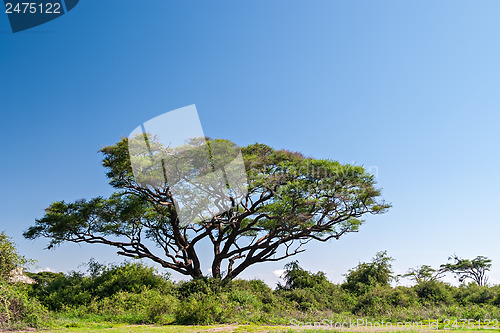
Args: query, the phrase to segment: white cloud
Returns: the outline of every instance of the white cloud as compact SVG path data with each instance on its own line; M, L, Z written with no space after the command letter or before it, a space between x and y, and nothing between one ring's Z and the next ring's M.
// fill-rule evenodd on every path
M274 270L273 273L276 277L282 277L285 272L285 270L283 269L277 269L279 270Z
M47 272L54 272L54 270L49 267L47 267L42 269L38 269L37 268L36 273Z

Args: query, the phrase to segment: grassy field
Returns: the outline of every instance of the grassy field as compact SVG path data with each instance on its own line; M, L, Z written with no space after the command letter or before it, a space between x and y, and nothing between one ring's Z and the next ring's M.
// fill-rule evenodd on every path
M346 332L360 333L371 332L381 333L385 332L396 333L400 332L411 333L415 332L418 333L428 332L443 333L452 331L454 333L489 332L500 332L500 329L444 329L441 327L438 329L430 329L425 325L419 329L402 329L395 327L392 329L383 328L383 329L361 327L350 329L337 330L324 327L320 329L311 329L311 327L285 326L247 325L220 325L198 326L169 325L165 326L145 325L129 325L105 323L70 323L62 327L45 330L39 332L56 333L118 333L152 333L156 332L167 333L197 333L224 332L239 333L247 332L252 333L263 333L265 332L282 333L305 332L303 333Z
M201 326L182 326L178 325L166 326L140 325L129 325L97 324L93 325L92 324L79 327L72 327L50 330L47 332L67 332L84 333L82 332L97 333L103 332L110 333L151 333L155 332L168 333L181 332L179 333L204 332L268 332L283 332L292 331L288 328L283 326L268 326L246 325L223 325Z
M494 327L496 332L500 332L500 285L490 286L481 286L470 284L455 287L440 281L425 281L409 287L390 285L387 279L382 283L370 283L376 278L368 277L368 283L363 283L364 278L351 285L347 283L337 284L328 281L324 274L308 272L297 266L290 270L287 285L272 289L260 280L237 280L225 285L214 279L199 279L182 283L174 283L167 278L156 274L152 268L134 263L126 263L117 266L103 267L99 273L90 274L76 273L67 274L46 272L30 275L39 282L34 285L15 285L0 281L0 328L20 331L36 328L43 332L298 332L313 332L311 328L320 329L315 332L338 331L344 326L343 332L389 332L405 331L432 332L461 331L472 328L466 332L481 331ZM368 324L373 324L373 329L360 327ZM310 321L323 321L315 326ZM357 268L353 274L357 276L361 268ZM411 327L421 322L421 327Z

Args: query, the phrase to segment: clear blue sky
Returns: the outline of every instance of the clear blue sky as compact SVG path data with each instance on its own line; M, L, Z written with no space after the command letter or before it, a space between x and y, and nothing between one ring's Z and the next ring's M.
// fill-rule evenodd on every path
M440 265L454 252L465 258L483 254L494 259L490 282L500 283L500 223L497 211L499 195L500 47L500 2L491 0L477 2L456 0L430 1L343 1L325 0L177 1L84 0L67 15L27 32L12 34L5 14L0 14L0 101L2 150L0 168L0 228L13 237L24 255L38 260L39 267L68 272L92 257L104 262L118 262L113 250L100 246L64 245L53 251L44 250L46 240L24 241L22 234L52 201L87 198L111 193L97 150L129 134L138 124L170 110L196 103L206 136L228 138L244 145L258 141L275 147L301 151L307 155L378 167L378 181L385 198L394 205L386 215L370 217L360 232L330 243L310 245L307 252L297 258L306 269L325 271L331 280L340 281L346 270L372 257L378 250L387 250L396 260L394 265L398 273L421 264ZM277 279L272 272L282 268L285 262L255 266L242 277L259 277L271 283Z

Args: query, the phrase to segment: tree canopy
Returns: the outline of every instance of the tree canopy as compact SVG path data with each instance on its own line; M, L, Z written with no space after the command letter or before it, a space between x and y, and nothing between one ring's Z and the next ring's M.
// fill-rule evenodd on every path
M486 285L488 278L486 272L490 270L492 260L484 256L478 256L472 260L468 259L463 259L454 254L448 258L454 262L441 265L442 271L447 272L453 272L460 283L464 282L467 279L471 279L476 283L481 286Z
M278 284L278 289L283 289L287 290L300 289L313 288L319 285L323 285L329 283L324 272L320 272L314 273L307 271L301 267L299 265L298 261L294 261L285 265L285 269L284 273L282 277L285 282L285 285Z
M23 235L29 239L47 236L49 249L63 242L106 244L117 248L119 255L135 258L148 258L164 267L195 278L204 276L199 254L201 243L210 244L212 254L211 273L213 277L231 280L253 264L284 259L302 252L305 244L313 240L322 242L339 238L346 233L358 231L364 215L384 213L390 207L381 198L374 177L361 166L342 164L336 161L306 157L301 153L274 149L266 145L257 143L241 148L247 179L245 195L237 200L233 200L229 209L187 225L180 223L170 182L166 181L160 185L136 180L132 171L128 139L124 138L114 145L102 148L104 166L111 185L118 190L108 198L100 197L72 202L58 201L51 204L46 210L44 216L36 221ZM211 151L233 148L235 144L227 140L207 140ZM216 166L215 154L210 154ZM205 174L211 170L197 171Z
M418 284L424 282L435 281L439 279L444 273L443 269L437 270L428 265L422 265L415 268L410 268L407 273L400 276L414 280Z
M14 270L24 265L29 263L30 261L19 255L13 242L12 243L12 239L3 232L1 232L0 235L0 280L8 281L14 271Z
M395 260L387 255L387 251L381 251L376 253L376 254L372 261L367 263L366 262L360 263L346 274L346 280L343 287L357 295L365 293L376 286L389 286L390 282L394 277L391 262Z

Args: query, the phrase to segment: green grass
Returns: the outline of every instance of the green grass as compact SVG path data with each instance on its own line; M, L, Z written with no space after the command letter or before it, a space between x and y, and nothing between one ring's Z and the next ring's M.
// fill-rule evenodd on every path
M430 332L443 333L500 332L500 329L486 329L484 327L484 322L469 322L475 328L471 329L463 328L459 325L454 327L449 325L447 330L443 325L443 321L439 321L439 326L434 326L435 320L431 320L415 321L422 323L420 326L406 329L398 327L396 322L392 322L390 327L387 326L389 322L376 320L377 319L367 320L373 323L383 323L386 325L381 327L353 326L353 328L340 330L330 326L313 327L311 322L297 322L291 325L236 324L202 325L153 325L129 324L96 319L67 317L60 316L51 323L50 328L40 331L50 333L119 333L150 333L154 332L171 333L175 332L184 333L192 332L209 333L241 333L245 332L254 333L262 333L266 332L281 333L294 333L298 332L305 333L345 332L358 333L381 333L385 332L396 333L400 332L409 333L414 332L419 333ZM432 327L429 323L433 323Z
M197 326L181 325L167 325L163 326L151 325L132 325L111 323L103 322L97 323L81 321L69 321L65 323L60 322L50 329L40 331L48 333L152 333L156 332L161 333L227 333L242 333L246 332L251 333L297 333L295 332L308 333L343 332L372 332L381 333L385 332L394 333L421 333L426 332L447 333L451 332L455 333L488 332L499 332L499 329L443 329L441 325L438 329L430 329L425 324L422 329L414 330L402 330L395 328L388 331L362 328L350 329L341 331L332 329L312 329L309 327L271 326L261 325L241 325L237 324Z
M151 333L155 332L168 333L184 333L204 332L208 333L213 332L225 332L244 333L242 332L257 333L271 332L278 333L292 331L288 328L283 326L268 326L246 325L222 325L200 326L189 326L171 325L165 326L143 325L130 325L98 323L77 323L73 324L66 324L67 327L55 328L43 332L52 332L56 333L60 332L75 333L128 333Z

